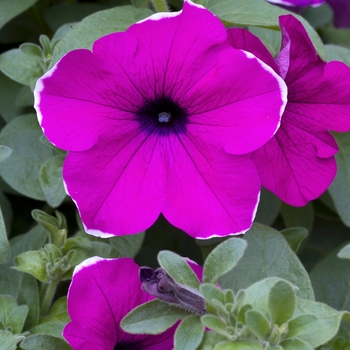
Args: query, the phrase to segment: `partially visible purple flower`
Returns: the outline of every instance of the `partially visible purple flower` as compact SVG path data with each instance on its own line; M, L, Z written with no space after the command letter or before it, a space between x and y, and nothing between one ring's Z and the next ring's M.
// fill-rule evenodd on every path
M340 28L346 28L350 27L350 1L348 0L326 0L327 2L332 8L334 12L334 26Z
M259 196L260 182L256 169L248 153L260 147L272 137L278 128L286 101L286 87L282 79L270 68L251 54L231 47L226 43L227 33L221 21L203 7L185 0L183 10L175 13L159 13L131 26L127 31L104 36L95 42L91 51L82 49L69 52L51 70L38 80L35 92L35 104L40 124L49 140L57 146L69 152L63 167L63 176L67 191L77 205L87 232L99 236L133 234L149 228L162 212L169 222L196 238L207 238L245 232L251 225L255 214Z
M305 7L308 6L318 6L322 4L325 0L265 0L267 1L274 4L278 5L287 6ZM337 1L339 0L334 0Z
M313 45L301 23L290 14L279 18L282 34L282 47L276 61L257 37L243 29L229 29L229 42L235 47L251 52L273 68L286 82L288 89L288 102L281 121L281 125L275 136L266 144L252 154L252 158L256 165L263 185L287 203L296 206L302 206L321 195L328 187L336 175L336 162L334 156L338 149L335 139L328 130L343 132L350 130L350 68L340 62L325 63L318 56Z
M139 275L139 267L131 258L105 259L94 257L84 261L75 268L68 294L68 311L71 321L64 329L63 335L74 350L117 350L121 349L164 350L173 350L173 337L176 325L159 335L134 335L124 332L120 326L120 322L127 313L137 306L155 298L142 290Z

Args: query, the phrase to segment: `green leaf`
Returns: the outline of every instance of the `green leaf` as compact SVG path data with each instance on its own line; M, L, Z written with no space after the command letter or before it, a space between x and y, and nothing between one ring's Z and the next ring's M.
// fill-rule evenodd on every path
M202 340L204 333L204 326L201 322L199 316L192 315L183 319L179 326L177 328L175 333L174 342L174 350L196 350L200 344Z
M6 264L0 266L0 294L8 294L13 296L17 299L19 297L24 274L23 272L17 271L10 268L14 265L14 257L28 250L33 250L40 249L47 237L47 233L43 228L39 226L35 226L28 232L24 234L16 236L16 237L10 240L11 250L11 256L9 260Z
M332 339L337 334L342 320L350 322L350 313L346 311L338 311L332 308L327 305L322 303L298 298L297 301L297 313L302 314L313 314L317 317L317 321L314 326L307 333L299 335L298 338L303 340L308 343L314 348L324 344Z
M328 4L325 3L320 6L315 7L311 7L311 6L304 9L302 13L303 17L315 28L319 28L324 26L328 24L332 21L333 13L332 9L331 8Z
M36 334L28 336L25 340L22 341L21 346L24 350L53 350L51 349L60 350L70 350L72 349L66 341L60 338L49 335L41 334Z
M295 292L292 286L288 283L284 281L278 281L271 289L269 294L268 301L268 306L272 324L276 324L280 326L287 322L288 320L292 318L295 310L296 304L296 299Z
M217 16L228 26L258 26L278 29L278 16L286 14L293 14L297 19L301 21L308 33L320 57L324 59L326 58L325 50L322 42L316 31L312 27L304 18L293 13L263 1L259 0L223 0L219 1L215 0L197 0L196 2L203 5Z
M243 256L233 270L220 278L220 286L225 289L227 288L231 289L235 292L248 287L254 283L267 277L276 276L287 280L299 287L297 295L306 299L314 299L314 295L309 277L305 269L284 238L278 231L260 224L254 224L244 237L248 244Z
M302 350L312 350L314 349L312 346L305 342L299 339L287 339L281 343L281 347L282 346L284 350L297 350L295 349Z
M21 333L28 311L28 305L23 305L17 306L17 303L14 297L9 295L0 295L0 322L4 325L6 329L10 329L13 334L17 334Z
M55 155L54 151L46 147L41 143L39 137L43 134L38 124L36 116L32 114L29 115L21 116L14 119L3 128L0 134L0 144L7 146L13 150L12 154L7 158L1 162L0 170L0 174L7 183L13 188L22 194L31 198L41 200L46 200L39 180L39 171L43 163L48 159Z
M41 322L58 322L66 324L70 321L70 319L67 312L67 297L65 296L56 300L51 307L49 311L49 313L46 317L41 319Z
M323 302L339 310L346 310L350 311L350 300L348 296L350 292L349 275L350 277L350 265L349 261L340 259L337 257L338 249L335 250L317 264L310 273L310 277L315 293L316 300Z
M46 264L43 260L43 256L41 251L27 251L15 257L15 265L16 270L28 273L30 274L40 281L44 283L50 282L46 269Z
M350 66L350 49L345 47L331 44L326 44L325 47L327 55L327 60L328 62L333 61L340 61Z
M247 312L245 317L246 323L252 333L257 336L260 340L265 340L271 329L271 326L268 320L261 312L255 310L251 310Z
M333 133L336 139L339 149L338 153L335 155L337 164L337 173L335 178L331 184L328 189L329 193L333 200L336 209L342 221L346 226L350 227L350 176L349 172L350 166L350 133Z
M161 251L158 255L158 260L161 267L165 269L170 276L178 283L180 284L189 286L195 289L198 289L200 283L198 277L187 263L184 258L181 257L177 254L170 251Z
M226 340L226 337L225 337L214 332L209 332L205 331L204 334L202 342L198 348L197 350L213 350L216 344Z
M43 334L53 336L58 338L62 338L62 333L63 329L67 323L65 322L51 321L53 322L46 322L38 325L30 329L30 333L33 334Z
M317 321L317 317L315 315L303 314L302 314L289 321L288 326L288 332L286 338L290 338L304 334L314 327Z
M143 242L145 237L145 231L132 235L119 236L113 237L108 239L110 245L118 252L118 256L123 257L135 257L141 248Z
M10 20L26 10L38 1L39 0L0 0L0 9L1 7L0 16L0 28L4 26Z
M302 243L306 238L308 235L308 231L306 228L300 227L292 227L294 228L290 228L282 230L281 233L287 241L293 251L296 252L298 251Z
M45 10L44 17L46 21L52 30L55 31L59 28L66 23L78 22L82 20L86 17L94 13L99 11L108 9L108 8L116 5L112 3L107 5L103 4L91 3L62 3L55 6L50 7Z
M46 68L38 57L25 53L20 49L14 49L7 51L0 55L0 70L7 76L13 80L21 84L32 86L35 84L36 80L42 76L45 72Z
M51 63L51 67L66 53L77 48L91 48L94 41L107 34L120 31L124 31L131 25L153 14L151 10L144 8L135 8L131 6L118 7L98 12L86 17L83 21L79 23L55 46Z
M65 157L61 155L57 155L45 161L42 165L39 172L39 178L44 194L49 205L54 208L59 206L62 202L66 196L62 178L62 172L63 162Z
M38 223L49 231L52 237L61 228L57 219L43 211L36 209L34 209L31 213L32 216L35 220Z
M23 276L20 287L18 295L17 300L19 304L26 304L29 308L28 312L23 329L27 330L33 327L38 324L39 318L39 307L40 309L39 300L39 290L37 280L32 276L28 274L23 274Z
M212 330L217 333L225 336L229 336L229 333L226 331L227 325L222 319L216 316L212 315L208 314L210 315L205 315L201 317L201 320L204 325Z
M341 249L337 255L338 258L345 259L350 259L350 244L347 245Z
M5 330L0 330L0 350L16 350L17 348L17 344L22 341L25 337L26 336L20 335L13 335L12 333Z
M235 267L237 263L241 258L248 244L243 239L237 238L230 238L217 246L208 256L204 263L203 270L203 283L207 282L210 283L216 283L220 277Z
M189 313L181 309L172 306L159 300L156 299L143 304L135 308L124 317L120 325L123 330L129 333L136 334L158 334L163 332L172 326L179 320L189 316Z
M286 203L282 203L281 210L281 214L283 218L285 224L287 228L296 227L305 227L310 233L312 230L314 218L314 212L313 207L311 202L306 205L307 206L301 207L296 207L290 206Z
M262 345L258 342L254 340L243 340L241 341L236 341L232 342L230 341L226 342L222 342L215 346L214 350L261 350L263 349Z
M32 43L23 43L25 44L21 44L19 48L24 54L31 55L38 58L42 58L42 50L40 46Z
M204 283L200 285L200 291L203 297L206 301L208 303L212 303L212 300L215 299L222 303L224 306L225 302L225 295L223 291L221 290L216 286L212 284L206 283Z
M4 121L8 122L18 115L25 113L23 107L24 107L33 103L22 103L27 101L22 101L24 89L30 89L22 84L17 83L9 78L0 71L0 114ZM31 92L31 100L33 99L33 95Z
M10 257L11 251L10 245L7 238L7 234L4 220L1 208L0 209L0 264L4 264L8 261Z
M12 152L12 151L9 147L1 145L0 146L0 162L8 157L9 157Z

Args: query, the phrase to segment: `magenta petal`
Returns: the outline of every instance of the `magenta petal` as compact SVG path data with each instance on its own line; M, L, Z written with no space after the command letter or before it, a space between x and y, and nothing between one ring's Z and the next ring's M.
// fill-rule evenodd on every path
M108 143L100 143L89 150L81 153L70 152L65 160L63 174L68 193L76 203L87 232L99 236L104 236L108 234L120 235L137 233L150 227L158 217L162 209L162 202L164 189L163 168L162 160L165 150L159 149L157 136L139 130L125 138L120 138Z
M63 335L74 349L83 349L83 344L89 343L87 350L113 350L116 344L127 346L138 345L141 349L157 350L170 350L173 346L174 327L159 335L154 336L146 335L133 335L123 332L119 325L123 317L133 308L154 298L142 291L139 276L139 266L130 258L114 259L104 259L95 257L82 262L75 270L68 295L68 311L72 321L64 328Z
M247 30L242 28L228 28L227 31L227 42L233 47L237 49L248 51L254 55L269 66L276 72L278 72L278 68L273 57L269 51L259 38Z
M118 76L119 83L115 84L116 77L111 74L105 64L89 51L83 49L73 51L66 55L48 72L38 80L35 90L35 106L37 111L39 122L47 138L58 147L66 150L81 151L90 148L102 134L111 138L127 133L138 125L133 116L130 112L141 97L124 74ZM94 73L99 70L99 74Z
M263 147L252 154L252 158L258 168L263 186L271 191L288 204L296 206L302 206L307 204L310 200L318 198L328 187L334 178L336 173L336 163L333 156L337 151L337 146L332 135L326 132L318 133L305 130L286 121L282 125L275 137L271 140Z
M217 149L211 145L203 144L193 136L182 136L178 138L174 137L166 141L171 154L165 176L167 183L163 213L169 222L185 231L195 238L206 239L211 237L242 233L249 229L254 217L259 196L260 182L255 168L248 155L236 156L225 153L222 149ZM192 220L194 215L197 220ZM175 162L175 167L171 165Z
M219 54L217 66L213 69L186 93L187 97L184 103L190 113L188 131L193 134L204 135L209 142L224 146L226 151L233 154L242 154L250 152L260 147L267 142L276 131L279 125L279 121L285 107L287 90L283 81L271 68L251 54L240 50L228 50ZM245 74L242 74L242 67L245 67ZM264 80L264 84L259 83Z

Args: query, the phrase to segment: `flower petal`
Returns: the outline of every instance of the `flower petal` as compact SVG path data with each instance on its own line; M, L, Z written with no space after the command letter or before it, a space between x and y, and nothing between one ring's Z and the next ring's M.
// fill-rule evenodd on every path
M108 137L112 139L128 132L138 126L133 114L130 113L141 97L132 85L125 75L114 76L104 62L87 50L83 49L72 51L66 55L48 72L38 80L35 90L35 104L40 124L47 138L59 148L74 151L80 151L88 149L93 146L99 137ZM118 84L114 83L118 78Z
M311 6L317 6L322 4L325 0L267 0L268 2L279 5L288 6L298 6L302 7Z
M157 135L148 134L141 129L125 137L119 138L107 143L100 142L90 150L80 153L72 152L68 154L64 164L63 176L68 193L77 204L82 220L88 233L98 236L132 234L145 230L153 224L161 212L164 187L162 157L163 152L157 149Z
M184 105L190 115L189 119L188 132L203 136L208 142L223 145L226 151L233 154L244 154L259 148L271 138L278 128L280 119L285 107L287 96L287 89L285 83L271 68L251 54L240 50L229 50L219 53L217 66L213 69L194 85L186 94Z
M196 238L206 239L211 237L242 233L249 229L254 217L259 196L260 182L255 167L247 155L238 156L227 154L223 149L219 149L203 142L198 138L192 135L177 137L173 134L167 141L171 156L168 160L165 177L167 184L165 188L166 192L163 213L169 222L182 229L190 235Z
M306 205L310 200L318 198L328 187L335 177L336 171L336 163L333 155L338 151L336 143L332 135L327 132L313 132L308 129L303 129L297 122L293 123L287 122L291 119L298 118L298 115L294 115L286 112L283 117L284 118L278 133L264 147L252 153L252 158L258 169L263 186L275 194L281 199L290 205L299 206Z
M174 327L157 336L143 335L133 335L123 332L119 325L123 317L133 308L153 298L141 290L141 283L139 279L139 267L131 258L113 259L104 259L95 257L87 260L76 267L68 295L68 311L72 321L64 328L63 335L74 349L82 349L83 344L92 343L88 349L104 350L113 349L117 343L139 343L145 349L172 349L173 343Z

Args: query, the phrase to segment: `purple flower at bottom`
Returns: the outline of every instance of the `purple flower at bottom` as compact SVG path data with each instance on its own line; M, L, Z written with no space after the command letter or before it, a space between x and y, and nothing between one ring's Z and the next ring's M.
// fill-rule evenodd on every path
M155 298L141 290L141 282L139 278L139 267L132 258L106 259L94 257L84 261L75 268L68 294L68 311L71 321L64 329L63 335L74 350L119 350L123 349L134 350L171 350L173 346L173 338L176 326L172 327L160 335L135 335L124 332L120 326L120 322L127 313L137 306Z
M338 150L336 142L329 130L344 132L350 130L350 68L341 62L336 61L328 63L324 62L319 58L313 45L301 23L290 14L279 18L282 34L282 47L276 61L259 39L249 32L242 29L229 29L229 42L235 47L251 52L273 68L286 82L288 89L288 102L281 121L281 125L275 136L261 148L252 153L252 158L256 165L263 185L288 204L296 206L302 206L321 195L328 187L336 175L336 162L334 156Z
M254 218L259 197L260 180L249 153L260 147L272 137L278 128L286 101L286 87L282 79L269 67L251 54L227 45L227 32L220 20L203 7L185 0L183 10L175 13L158 13L131 26L127 31L110 34L96 41L91 51L84 49L71 51L37 82L35 93L35 104L40 124L47 138L58 147L69 151L63 167L63 175L67 192L75 202L87 232L99 236L133 234L149 228L162 212L170 223L196 238L207 238L242 233L249 229Z
M340 28L346 28L350 27L350 1L348 0L326 0L326 1L332 8L334 12L334 26Z

